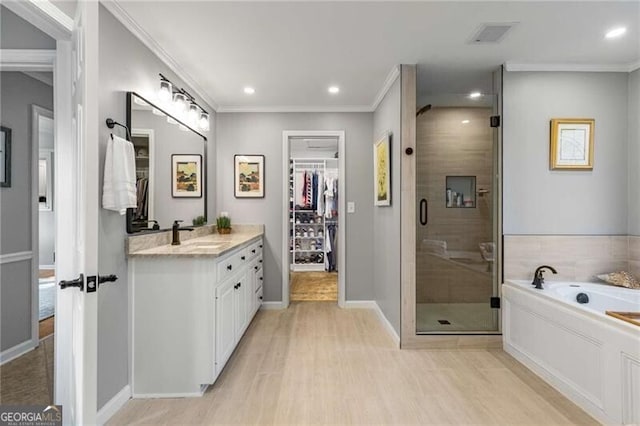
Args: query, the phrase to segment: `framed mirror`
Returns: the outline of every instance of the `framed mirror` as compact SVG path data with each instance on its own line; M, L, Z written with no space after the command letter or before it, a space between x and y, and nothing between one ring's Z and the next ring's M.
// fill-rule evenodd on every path
M127 232L131 233L149 230L167 229L177 220L182 220L185 226L191 226L198 217L207 218L207 193L206 189L207 173L207 138L171 113L134 92L127 92L127 125L130 129L132 142L134 146L136 168L137 208L127 210ZM187 176L175 176L177 156L199 159L196 169ZM176 197L176 178L180 178L178 188L183 191Z
M52 162L53 152L41 150L39 155L38 166L38 193L39 211L53 211L53 177Z
M0 126L0 187L11 187L11 129L6 127Z

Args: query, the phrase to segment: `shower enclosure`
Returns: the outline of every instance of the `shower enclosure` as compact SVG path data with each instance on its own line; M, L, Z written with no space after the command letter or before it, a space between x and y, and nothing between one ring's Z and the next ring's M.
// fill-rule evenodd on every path
M491 127L491 117L497 114L497 96L489 94L478 96L448 94L430 97L430 104L419 109L416 125L416 230L416 334L490 334L499 332L498 270L495 256L499 233L498 222L498 129Z

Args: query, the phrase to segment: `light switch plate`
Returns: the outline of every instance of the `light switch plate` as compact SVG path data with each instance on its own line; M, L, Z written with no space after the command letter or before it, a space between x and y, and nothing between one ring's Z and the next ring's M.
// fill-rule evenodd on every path
M355 213L355 202L347 202L347 213Z

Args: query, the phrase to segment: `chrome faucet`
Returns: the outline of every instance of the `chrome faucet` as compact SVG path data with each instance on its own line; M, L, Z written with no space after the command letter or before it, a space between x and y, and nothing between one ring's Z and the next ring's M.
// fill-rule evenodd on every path
M178 224L184 221L180 220L175 220L172 227L172 245L179 245L181 244L179 231L185 230L186 231L193 231L194 229L195 228L190 227L186 227L180 228Z
M534 285L536 289L543 289L542 285L544 282L544 278L543 273L545 269L549 270L550 271L554 274L558 274L557 273L556 269L550 266L544 265L538 267L535 271L533 280L532 285Z

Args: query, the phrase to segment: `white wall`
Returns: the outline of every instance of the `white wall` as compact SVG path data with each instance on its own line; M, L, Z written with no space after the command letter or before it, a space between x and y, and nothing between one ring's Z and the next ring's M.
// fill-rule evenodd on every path
M640 68L629 75L628 84L628 93L629 97L628 108L629 145L628 154L629 189L628 194L629 207L628 214L628 234L636 236L640 236Z
M282 301L282 268L288 268L287 259L282 260L282 216L288 212L282 212L283 200L283 168L289 166L283 162L282 131L287 130L344 130L346 134L346 194L338 195L356 203L356 212L346 216L346 300L373 300L373 285L372 258L373 254L372 217L373 196L372 189L372 145L373 114L369 113L222 113L217 115L217 192L216 196L218 211L229 211L233 223L264 223L266 232L264 253L265 265L265 301ZM234 199L233 184L234 154L265 154L265 199Z
M101 287L98 293L98 407L100 408L128 383L128 293L127 264L124 252L125 228L125 218L114 212L100 210L99 249L99 270L101 274L116 274L120 279L115 283ZM100 95L99 104L100 130L100 176L102 176L107 139L110 131L103 122L108 116L121 123L126 122L126 91L134 91L151 100L155 98L159 84L158 73L162 73L181 87L195 93L169 70L166 65L137 39L101 5L99 25L99 37ZM212 130L208 133L209 145L208 170L215 170L215 144L213 140L215 129L215 116L212 116ZM210 191L208 203L210 211L215 211L215 196L212 191L215 186L214 173L210 173L207 187ZM211 111L209 106L197 99L201 105Z
M504 234L627 234L627 210L628 187L627 163L628 77L627 73L579 73L507 72L504 76L504 202ZM549 123L552 118L567 118L572 117L595 118L595 155L593 171L549 171Z
M386 317L399 335L400 329L400 224L401 130L401 80L399 76L387 93L375 112L373 122L373 137L371 145L385 132L389 132L391 136L391 207L373 207L373 257L374 297ZM373 191L372 184L368 190Z
M32 152L31 127L31 105L36 105L53 110L53 88L19 72L0 72L1 125L11 129L12 156L11 187L0 188L0 254L7 254L23 252L35 252L39 248L32 246L31 210L38 207L32 204L32 172L31 161L32 155L39 155ZM3 264L0 269L0 352L31 339L31 303L32 297L31 284L31 259L18 262Z

